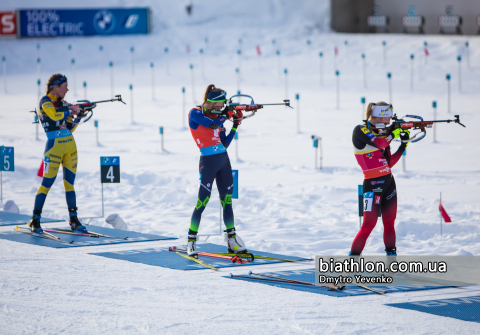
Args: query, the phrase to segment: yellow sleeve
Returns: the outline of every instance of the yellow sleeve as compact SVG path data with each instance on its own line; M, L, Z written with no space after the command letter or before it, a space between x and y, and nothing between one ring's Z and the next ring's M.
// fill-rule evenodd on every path
M63 111L59 110L57 111L51 101L46 101L41 105L41 109L46 113L49 118L55 121L58 121L64 119L65 115L65 113Z

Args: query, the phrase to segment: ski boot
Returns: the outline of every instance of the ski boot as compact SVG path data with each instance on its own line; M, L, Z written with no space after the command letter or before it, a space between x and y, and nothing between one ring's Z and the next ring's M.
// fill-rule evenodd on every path
M396 247L392 247L394 248L387 248L385 249L387 256L397 256L396 249Z
M69 208L68 210L70 215L70 219L69 223L72 230L75 231L86 231L86 227L82 225L77 216L77 211L76 213L77 208Z
M189 230L188 240L187 247L187 255L193 257L194 257L198 256L198 252L196 249L196 242L198 238L197 236L197 232L195 232L191 230Z
M235 228L231 228L233 229L228 229L223 232L225 232L224 237L224 241L227 242L228 252L229 253L247 253L247 249L243 241L236 233Z
M34 210L33 213L31 221L26 224L30 227L31 232L36 233L43 233L43 229L41 228L40 221L42 211L40 210Z

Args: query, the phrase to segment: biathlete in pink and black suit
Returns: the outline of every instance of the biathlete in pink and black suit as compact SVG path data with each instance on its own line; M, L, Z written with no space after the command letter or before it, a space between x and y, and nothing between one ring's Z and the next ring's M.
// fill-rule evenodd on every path
M395 182L391 170L394 165L398 162L406 148L410 135L408 130L402 133L400 129L396 129L392 132L386 132L387 127L393 115L393 106L383 102L377 103L369 103L367 107L364 124L356 126L353 131L352 140L356 159L364 174L363 190L364 204L364 210L363 223L352 244L350 254L352 256L361 254L368 238L375 226L378 218L379 209L381 208L384 230L384 241L387 255L396 255L396 238L394 225L397 211L397 192ZM393 139L400 137L403 142L395 153L391 155L390 144Z
M227 149L234 137L237 129L241 122L243 115L240 111L235 113L223 110L227 99L225 91L210 84L206 89L202 105L192 109L189 113L189 125L192 136L200 151L199 174L199 189L197 203L192 215L188 235L187 254L191 256L197 256L196 244L197 236L202 214L210 199L212 187L215 179L219 191L221 204L223 208L224 223L226 227L225 236L229 251L233 253L243 253L247 251L243 242L235 232L234 219L232 207L233 178L231 164L227 153ZM229 118L233 118L233 126L227 136L224 123Z

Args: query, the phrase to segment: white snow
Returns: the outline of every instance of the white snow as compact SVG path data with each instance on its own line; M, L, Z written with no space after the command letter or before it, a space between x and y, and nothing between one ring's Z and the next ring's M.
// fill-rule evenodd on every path
M431 36L336 34L328 30L328 1L194 1L193 17L187 17L183 2L157 1L102 1L103 6L150 6L153 11L153 32L146 36L0 40L1 51L7 60L7 95L0 81L0 145L15 146L15 172L3 172L3 200L13 199L23 214L30 214L40 179L35 176L43 155L45 136L40 128L37 142L30 112L37 106L37 47L40 43L42 93L48 76L61 71L69 78L68 102L84 98L82 82L87 81L87 99L102 100L110 97L109 60L114 62L115 94L121 94L127 104L108 103L97 106L92 120L78 128L74 134L80 159L75 186L80 217L101 216L100 156L121 156L121 184L104 185L105 216L115 213L122 217L130 230L179 237L180 241L143 243L57 250L0 240L0 329L2 334L37 333L43 334L140 333L469 333L479 332L475 323L382 306L386 303L466 296L479 287L344 298L336 298L221 278L231 272L247 274L248 270L223 269L217 273L207 270L186 272L102 258L86 254L97 251L124 250L184 244L198 189L198 150L182 120L182 87L186 87L187 110L201 101L205 87L212 82L232 95L237 91L235 68L241 65L241 93L252 95L257 103L281 102L285 97L284 68L288 68L288 95L295 110L284 107L266 107L239 127L238 160L233 142L229 150L232 167L239 170L240 199L233 201L237 230L250 249L310 257L320 254L347 254L358 230L357 187L364 179L354 157L351 142L351 130L362 121L362 95L370 102L389 101L386 73L392 72L394 110L401 116L409 113L433 119L432 100L438 101L437 119L447 119L458 113L467 129L454 124L440 124L437 129L437 143L433 143L432 130L423 141L409 145L405 173L401 173L401 162L393 169L397 184L399 205L396 225L398 253L413 255L425 254L478 255L480 251L480 149L477 131L480 119L480 39L472 36ZM47 197L43 217L67 219L61 172ZM219 203L212 200L202 218L200 234L216 234L219 229ZM367 243L364 254L384 254L383 229L380 220ZM315 171L311 134L322 137L324 169ZM462 92L459 91L457 54L466 57L464 44L470 42L470 68L462 61ZM339 48L340 108L336 108L336 85L334 71L334 46ZM440 236L439 195L442 191L442 203L454 222L445 224ZM309 265L275 265L254 267L258 272L313 267ZM447 114L447 73L451 73L452 112ZM368 88L363 88L361 53L366 53ZM155 62L156 100L152 100L150 63ZM16 8L39 8L37 1L16 0ZM415 55L414 91L410 90L410 56ZM296 131L297 92L300 96L301 133ZM79 7L56 1L43 1L42 7ZM199 48L204 48L205 79L201 76ZM320 63L319 52L323 52L324 84L320 86ZM423 42L428 41L430 56L424 65ZM135 47L135 75L131 74L131 46ZM69 62L73 54L77 62L75 81ZM164 153L160 147L159 127L164 126ZM133 87L134 123L131 119L130 83ZM96 142L93 119L99 121L99 146ZM194 102L192 96L190 62L194 65ZM383 63L382 43L387 40L387 63ZM93 219L92 225L109 226L103 219ZM210 237L209 242L224 244L222 237ZM255 47L260 45L263 55L258 63ZM97 2L87 0L81 6L96 7ZM104 46L103 65L97 48ZM242 60L237 57L241 37ZM12 8L2 3L1 10ZM192 53L185 54L188 43Z

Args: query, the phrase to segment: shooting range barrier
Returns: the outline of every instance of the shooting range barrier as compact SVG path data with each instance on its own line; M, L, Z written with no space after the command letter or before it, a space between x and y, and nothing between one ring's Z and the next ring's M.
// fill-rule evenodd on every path
M183 257L179 255L174 251L169 251L167 247L152 248L137 250L128 250L112 252L92 253L90 254L104 257L138 263L169 268L174 269L187 271L188 270L200 270L207 269L206 267ZM199 258L211 265L217 268L246 266L251 265L262 265L274 263L284 263L284 261L255 258L254 262L242 263L234 263L227 259L214 258L200 255ZM197 250L200 252L208 252L227 253L227 247L223 245L218 245L206 243L204 244L197 244ZM270 253L259 251L248 250L254 254L268 257L286 259L297 261L312 261L312 259L303 258Z

